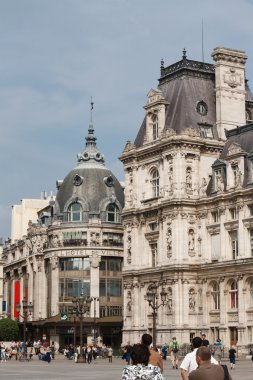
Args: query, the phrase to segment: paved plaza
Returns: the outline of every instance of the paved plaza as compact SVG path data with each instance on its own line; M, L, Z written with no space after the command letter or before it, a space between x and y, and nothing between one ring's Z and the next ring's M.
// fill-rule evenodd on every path
M96 364L77 364L64 358L58 358L49 364L35 359L30 362L21 362L14 360L9 361L6 363L0 363L0 378L4 380L8 379L27 380L58 380L71 379L76 380L80 379L95 380L120 380L123 367L125 363L121 358L114 358L112 364L108 363L108 359L97 359ZM231 371L232 379L235 380L253 380L253 363L249 360L241 360L237 362L236 370ZM180 370L174 370L171 368L170 361L167 360L164 364L165 368L164 375L165 380L172 380L181 379L180 374ZM225 360L224 363L228 364Z

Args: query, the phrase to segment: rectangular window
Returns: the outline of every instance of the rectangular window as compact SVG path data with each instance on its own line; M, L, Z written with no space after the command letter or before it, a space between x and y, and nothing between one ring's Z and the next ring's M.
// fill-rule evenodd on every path
M151 251L152 263L152 267L156 267L157 263L157 244L152 244L151 247Z
M105 297L106 295L106 291L105 280L104 278L100 278L99 285L99 296L101 297Z
M216 211L211 213L212 215L212 219L214 223L219 223L220 219L219 217L219 213L220 212Z
M230 234L231 246L232 254L232 258L235 259L238 257L238 231L233 231L228 234Z
M108 269L109 271L120 272L121 270L121 260L119 259L111 259L111 257L108 261Z
M200 133L201 137L206 138L213 138L213 130L212 126L207 126L201 125L200 128Z
M230 209L229 210L231 219L237 219L238 217L237 209L236 208L232 208Z
M121 297L122 293L122 283L121 279L108 279L107 288L107 296L114 297Z

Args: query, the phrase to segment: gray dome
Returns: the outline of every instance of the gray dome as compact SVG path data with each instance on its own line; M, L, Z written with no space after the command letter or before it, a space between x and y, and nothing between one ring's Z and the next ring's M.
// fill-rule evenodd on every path
M55 215L63 214L65 220L67 217L67 213L70 206L75 203L79 203L82 207L83 215L82 221L86 221L93 216L97 216L103 221L105 221L105 217L106 209L109 204L113 204L117 206L120 212L124 205L124 194L123 189L116 177L112 173L110 170L105 167L103 155L98 150L96 144L96 140L92 123L89 127L89 132L86 138L86 146L83 153L78 155L78 164L65 178L60 186L56 196L55 207Z

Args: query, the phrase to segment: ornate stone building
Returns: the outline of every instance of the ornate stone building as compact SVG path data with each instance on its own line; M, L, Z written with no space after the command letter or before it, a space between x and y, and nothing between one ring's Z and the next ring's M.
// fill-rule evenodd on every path
M26 236L9 242L3 249L4 269L4 298L7 304L7 314L12 318L18 318L16 307L24 298L33 305L32 315L28 316L28 337L52 340L61 345L80 341L78 318L71 314L73 297L77 297L81 295L92 297L90 312L84 315L83 326L83 334L88 341L99 338L99 343L111 344L117 347L121 342L122 314L122 287L123 231L121 221L121 214L124 203L124 196L122 187L110 170L105 167L104 158L97 148L93 125L90 124L84 152L78 155L78 162L76 167L67 175L63 181L57 181L57 193L55 201L51 200L48 205L38 212L38 222L29 222Z
M147 291L153 283L158 287L158 296L163 287L167 294L166 304L157 310L156 327L157 344L163 344L175 336L182 343L189 343L190 339L203 331L212 343L219 336L225 345L236 344L245 346L253 342L253 141L253 99L245 75L245 64L247 57L244 52L223 48L215 48L212 55L215 64L209 64L188 59L184 50L182 60L167 67L161 61L161 74L157 89L151 89L148 93L144 119L134 143L128 142L120 158L124 165L125 177L125 207L123 211L124 243L124 267L123 272L124 294L124 313L123 342L138 341L143 332L152 332L152 309L146 299Z

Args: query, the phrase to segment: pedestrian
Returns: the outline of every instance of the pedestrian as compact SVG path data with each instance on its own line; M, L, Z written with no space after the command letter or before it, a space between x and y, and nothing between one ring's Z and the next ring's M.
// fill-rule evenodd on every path
M131 353L132 365L129 365L123 369L122 376L122 380L136 380L140 379L153 380L164 380L159 367L154 366L149 363L150 351L147 345L143 344L135 344L132 348Z
M209 345L209 341L206 339L206 335L204 334L202 334L202 346L208 347Z
M194 370L198 367L198 365L196 359L196 352L198 348L202 346L202 339L199 337L194 337L192 341L193 351L187 354L183 360L180 366L181 372L181 376L183 380L188 380L188 375ZM211 355L211 363L219 365L218 364L218 363Z
M112 362L113 349L112 348L109 344L108 349L108 353L109 363L113 363Z
M56 351L54 341L52 341L52 343L50 347L52 355L52 359L55 359L55 349Z
M132 347L129 341L128 343L125 347L125 353L124 351L125 355L125 359L128 365L130 364L130 356L132 349Z
M1 349L1 362L6 362L6 347L4 343L2 341L0 345Z
M196 361L198 365L198 368L190 372L189 376L189 380L231 380L231 379L226 366L226 369L223 369L223 367L219 365L212 364L211 361L211 352L209 348L205 346L202 346L197 349L196 354Z
M232 346L229 350L229 357L231 371L233 369L235 369L236 355L236 351L234 346Z
M165 343L162 348L162 354L163 360L167 360L168 347L166 343Z
M160 369L162 374L163 372L163 362L161 356L155 349L155 347L152 347L151 349L152 340L152 336L149 334L143 334L141 339L141 343L147 346L149 350L150 354L149 360L149 364L153 365L154 366L158 366Z
M176 337L173 337L172 341L169 344L170 353L171 357L172 365L173 370L174 368L178 369L178 365L179 347L179 343L177 341Z
M218 337L214 343L213 348L213 354L214 358L218 361L219 365L221 363L222 353L222 344L220 339Z

